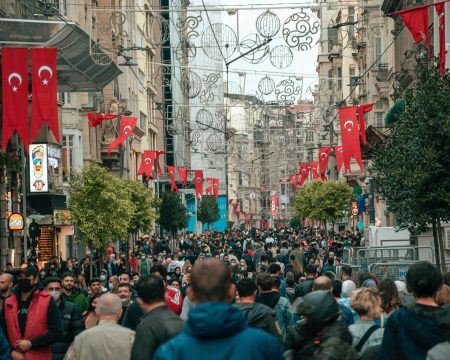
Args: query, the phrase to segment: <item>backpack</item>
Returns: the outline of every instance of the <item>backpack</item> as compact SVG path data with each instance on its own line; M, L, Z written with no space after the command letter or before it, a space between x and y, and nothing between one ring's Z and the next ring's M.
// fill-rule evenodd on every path
M356 360L360 358L352 345L342 340L342 338L335 336L329 337L321 341L320 336L314 338L297 353L295 357L297 359L333 360Z

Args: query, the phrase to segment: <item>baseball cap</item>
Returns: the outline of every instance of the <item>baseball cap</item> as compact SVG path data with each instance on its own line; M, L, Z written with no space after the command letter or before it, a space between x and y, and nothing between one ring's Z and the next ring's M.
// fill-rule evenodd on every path
M17 275L21 273L23 273L27 276L32 275L36 277L37 275L38 277L38 272L35 266L34 266L30 264L22 264L21 266L16 272Z

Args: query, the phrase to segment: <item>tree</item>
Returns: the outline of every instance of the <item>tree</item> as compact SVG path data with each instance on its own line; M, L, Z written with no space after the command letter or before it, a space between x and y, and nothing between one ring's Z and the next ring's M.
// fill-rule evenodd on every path
M315 181L304 186L299 192L296 197L294 206L296 210L297 214L300 218L306 218L326 223L327 222L333 223L342 218L348 215L351 208L351 203L354 199L351 187L345 183L330 180L325 182L321 181Z
M430 64L419 64L416 72L418 77L415 89L408 90L405 97L405 110L394 123L391 134L383 146L375 154L374 166L377 173L376 179L379 190L387 202L388 210L396 213L399 219L399 226L414 231L422 232L432 226L433 232L437 265L442 267L445 262L441 226L441 222L450 220L450 114L448 109L450 102L450 77L447 71L441 78L436 63Z
M209 230L210 224L220 219L220 215L218 203L214 195L206 195L201 198L198 205L197 218L203 224L207 224Z
M159 223L164 229L168 231L172 234L176 234L177 231L183 229L187 227L187 211L186 207L182 204L181 200L177 193L172 191L163 193L161 203L159 209Z
M80 242L87 245L91 243L96 248L104 250L116 240L126 238L132 214L130 210L132 206L127 190L119 179L115 177L106 169L92 163L85 166L80 174L76 174L70 182L69 193L69 202L68 206L73 222L77 227Z
M153 221L156 219L157 215L155 209L158 205L158 200L154 195L152 190L144 186L142 182L131 180L122 180L128 192L132 207L129 211L132 213L129 225L128 232L134 234L138 233L139 231L146 232L150 230Z

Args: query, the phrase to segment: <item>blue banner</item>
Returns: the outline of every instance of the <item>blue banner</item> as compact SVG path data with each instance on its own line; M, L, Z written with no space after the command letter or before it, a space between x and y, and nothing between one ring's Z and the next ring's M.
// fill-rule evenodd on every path
M227 225L227 221L226 217L227 213L227 199L224 195L219 197L218 202L220 218L210 226L210 230L213 230L222 232L226 230ZM195 202L194 198L188 200L186 205L189 214L188 219L188 224L187 231L190 232L195 233L196 213ZM206 223L203 227L203 230L207 230Z

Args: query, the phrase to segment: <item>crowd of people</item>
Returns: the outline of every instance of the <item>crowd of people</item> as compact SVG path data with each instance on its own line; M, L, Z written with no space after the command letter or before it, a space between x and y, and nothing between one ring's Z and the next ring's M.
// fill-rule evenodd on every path
M161 239L144 235L128 253L126 248L90 251L81 259L73 258L65 260L55 257L43 264L26 263L15 270L10 263L0 274L0 359L29 360L54 359L137 359L275 359L447 359L450 347L450 273L441 274L433 264L418 262L409 268L405 282L387 278L379 279L373 274L341 263L344 248L360 244L362 235L344 231L337 233L307 229L232 231Z

